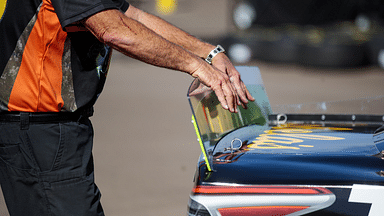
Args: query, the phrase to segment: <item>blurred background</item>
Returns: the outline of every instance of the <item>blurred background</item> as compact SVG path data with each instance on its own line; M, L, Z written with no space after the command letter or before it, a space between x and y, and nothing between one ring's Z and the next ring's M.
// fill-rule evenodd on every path
M383 64L384 60L383 20L383 3L377 0L243 0L131 0L131 4L160 17L199 38L214 44L222 44L235 65L259 66L271 105L341 100L382 95L384 91ZM163 215L186 215L188 198L193 185L193 178L197 161L200 154L200 148L191 121L191 112L186 95L189 85L193 81L190 76L175 71L154 67L129 58L115 52L112 61L105 88L95 106L95 115L91 118L95 131L94 151L96 182L102 193L102 202L106 215L113 216L138 215L142 216Z
M384 94L384 72L382 68L384 43L382 28L383 3L379 1L333 0L326 1L312 0L250 0L246 1L224 0L136 0L130 2L135 6L160 17L199 38L214 44L221 44L236 65L259 66L271 105L290 104L331 100L343 100ZM115 52L112 61L105 89L95 107L95 115L92 119L95 129L95 141L94 154L96 170L96 181L103 195L102 202L107 216L137 215L144 216L161 215L186 215L188 198L193 185L193 178L200 150L191 121L191 112L186 95L189 85L193 81L190 76L175 71L154 67L129 58Z
M180 0L164 0L150 1L136 1L140 7L150 12L169 17L170 22L187 29L193 34L197 35L214 44L220 44L226 47L228 54L234 62L243 64L255 60L261 60L273 63L292 63L307 66L335 68L356 67L372 65L377 65L382 68L384 67L384 30L383 26L384 16L384 2L380 0L336 0L332 1L320 0L292 0L288 1L280 0L224 0L219 2L210 0L204 2ZM167 7L173 3L176 5ZM201 12L201 16L195 15Z
M381 38L382 4L378 1L331 0L327 1L309 0L255 0L251 1L217 0L136 0L130 2L135 6L162 18L195 36L210 43L223 45L228 54L236 65L259 66L271 105L290 104L331 100L341 100L382 95L384 91L384 71L380 65L380 51L384 46L384 42ZM190 76L175 71L154 67L129 58L115 52L105 88L95 107L95 115L92 119L95 129L95 141L94 154L96 170L96 181L103 194L102 201L106 214L110 216L137 215L143 216L162 215L186 215L187 204L190 192L193 186L193 178L197 161L200 154L200 148L191 121L191 110L186 96L189 85L193 80Z

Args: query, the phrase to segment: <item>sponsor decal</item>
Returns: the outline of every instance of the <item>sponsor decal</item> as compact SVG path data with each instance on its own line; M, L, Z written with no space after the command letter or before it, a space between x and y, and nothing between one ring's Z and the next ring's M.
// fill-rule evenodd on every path
M384 205L384 188L383 186L363 185L358 184L354 184L352 188L350 196L348 201L350 202L361 203L366 203L371 204L371 207L368 216L382 216L383 214L382 208Z
M384 206L384 186L376 185L368 185L356 184L352 185L326 186L315 185L309 186L301 185L260 185L246 186L238 185L216 184L218 185L196 186L192 191L191 198L202 204L214 215L228 216L237 215L256 215L260 216L279 215L306 215L313 212L313 215L326 215L330 213L333 215L350 215L373 216L382 216L382 206Z
M318 131L325 132L329 131L352 130L347 128L322 127L318 125L305 125L298 127L291 128L289 124L286 125L274 127L269 130L263 132L265 133L260 135L248 145L248 148L257 149L290 149L297 150L301 148L310 148L315 146L309 145L299 145L306 140L318 140L329 141L342 140L345 138L332 136L319 135L313 134Z
M205 206L212 216L228 216L251 215L259 216L282 215L303 215L329 207L335 202L336 198L334 194L326 188L306 186L270 186L266 185L250 186L243 186L217 185L205 186L201 185L195 187L192 192L191 198L196 202Z

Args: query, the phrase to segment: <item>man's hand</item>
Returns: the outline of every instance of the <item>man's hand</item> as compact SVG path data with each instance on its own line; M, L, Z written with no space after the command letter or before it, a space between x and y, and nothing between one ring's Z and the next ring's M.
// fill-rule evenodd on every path
M242 104L238 100L239 98L236 91L235 86L231 83L230 78L228 75L222 72L213 66L208 64L202 60L199 66L191 75L196 78L197 78L205 85L211 88L215 93L223 108L228 110L231 112L237 112L237 104Z
M171 42L179 45L190 52L200 57L205 58L207 55L215 46L205 43L174 26L157 17L140 10L132 6L131 5L127 12L125 13L127 17L130 17L142 23L155 32ZM226 105L231 109L231 103L234 102L234 112L235 110L236 104L244 106L249 100L253 102L254 98L250 94L241 80L239 73L234 67L231 62L225 54L221 53L213 57L213 65L216 70L222 71L225 75L224 81L220 81L221 88L217 88L210 84L210 83L204 75L199 73L199 78L203 83L216 89L216 94L224 94L225 98L219 102L226 102L223 107ZM236 95L232 102L231 97L227 98L226 92L229 95ZM235 92L229 93L230 90ZM209 67L208 63L205 67ZM196 78L198 73L195 73Z
M242 106L245 108L245 104L250 100L250 101L254 101L255 100L249 92L245 85L241 79L239 72L237 71L229 59L224 53L220 53L213 58L212 65L222 72L226 74L228 77L233 89L235 89L238 96L239 97L235 100L237 101L237 105Z

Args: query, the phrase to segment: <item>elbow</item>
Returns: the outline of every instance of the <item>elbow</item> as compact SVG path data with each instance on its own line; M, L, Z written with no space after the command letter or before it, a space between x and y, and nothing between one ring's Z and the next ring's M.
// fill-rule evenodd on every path
M115 10L107 10L94 15L90 17L84 21L84 25L97 39L103 43L113 47L121 44L122 43L130 43L130 34L124 29L127 24L124 19L124 15L120 12Z
M98 38L101 42L124 54L132 57L132 53L137 49L137 46L138 42L134 40L135 39L125 34L122 34L121 31L113 30L114 29L110 29L108 30L103 32Z
M110 28L102 32L103 33L99 35L98 38L101 42L118 50L120 50L133 45L135 43L131 40L130 40L128 36L121 33L122 32L114 29L110 29Z
M100 42L101 41L103 43L108 45L111 46L118 40L118 36L117 38L115 31L111 30L112 29L107 28L97 34L96 36Z

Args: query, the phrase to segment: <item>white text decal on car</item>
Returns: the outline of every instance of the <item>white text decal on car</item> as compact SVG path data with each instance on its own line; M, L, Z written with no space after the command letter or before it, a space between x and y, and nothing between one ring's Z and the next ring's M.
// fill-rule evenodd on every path
M382 208L384 205L384 187L382 186L362 185L358 184L354 184L348 201L351 202L372 204L368 216L381 216L383 215Z

